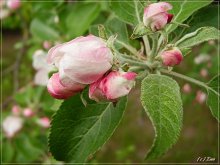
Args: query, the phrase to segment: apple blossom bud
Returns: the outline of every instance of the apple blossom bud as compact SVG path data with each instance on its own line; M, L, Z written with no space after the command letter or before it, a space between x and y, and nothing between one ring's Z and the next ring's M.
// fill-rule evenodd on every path
M31 117L35 114L34 113L31 108L25 108L23 111L23 115L26 117Z
M200 75L205 78L208 76L208 70L204 68L203 67L200 71Z
M16 116L18 116L20 114L20 110L19 106L15 105L12 107L12 114Z
M20 0L7 0L7 5L9 9L15 10L19 8L21 4Z
M127 95L135 84L135 79L137 74L133 72L111 71L108 75L103 77L99 80L90 85L89 90L89 95L90 99L92 99L96 101L104 101L108 100L112 101L116 101L117 98Z
M161 53L161 57L164 65L167 66L172 66L180 64L183 59L183 57L181 51L176 47L171 48L173 49L166 50Z
M173 15L168 13L167 11L172 9L172 5L166 2L160 2L156 3L153 3L147 6L144 10L143 21L144 25L151 28L153 32L154 31L157 31L163 29L166 24L170 23L173 17Z
M23 126L23 121L20 117L16 116L10 116L6 117L3 121L3 130L5 133L6 137L10 138L14 137L14 136Z
M37 122L39 125L45 128L49 128L50 126L50 119L47 117L43 117L39 119L38 118Z
M46 41L43 42L43 47L44 49L48 49L51 48L52 44L50 43L52 42Z
M182 89L183 92L186 93L190 93L192 90L191 86L189 86L191 85L187 83L185 84L184 85Z
M79 37L69 42L52 47L49 51L47 60L49 64L54 64L58 67L61 80L68 78L78 83L83 84L88 84L92 83L96 81L104 75L112 66L113 56L110 48L108 48L106 43L101 38L91 35L84 37Z
M201 104L203 104L205 102L206 98L206 94L203 92L199 90L198 92L197 90L196 97L196 101Z
M57 99L66 99L72 96L78 92L82 91L84 87L84 85L77 83L69 79L68 82L66 79L65 84L60 81L59 73L56 73L52 75L48 82L47 87L48 91L50 94L52 96Z

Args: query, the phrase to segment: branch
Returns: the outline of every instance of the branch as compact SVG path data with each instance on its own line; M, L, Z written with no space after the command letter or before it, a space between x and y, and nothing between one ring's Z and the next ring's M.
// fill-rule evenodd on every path
M207 90L209 90L216 94L218 97L219 95L219 93L218 93L206 84L205 83L190 77L183 75L182 74L171 71L170 71L163 69L162 68L161 72L169 75L174 76L178 78L180 78L187 81L197 85L206 89Z

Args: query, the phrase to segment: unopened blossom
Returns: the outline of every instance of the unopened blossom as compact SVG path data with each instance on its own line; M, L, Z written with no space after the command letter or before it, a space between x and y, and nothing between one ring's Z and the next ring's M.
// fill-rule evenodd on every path
M16 105L13 105L12 109L12 113L13 115L18 116L20 113L20 107Z
M14 10L18 9L21 5L21 4L20 0L7 0L7 7L10 9Z
M183 57L182 52L176 47L171 48L173 49L166 50L161 53L161 55L162 61L165 66L169 66L173 67L172 66L180 64L183 59Z
M79 37L73 40L56 46L50 49L48 54L48 58L47 60L49 64L54 64L58 68L61 80L61 82L66 81L73 81L77 83L84 84L90 84L96 81L104 75L112 66L113 56L111 50L107 46L106 42L102 39L93 35L89 35L85 37Z
M35 75L34 80L35 84L38 85L46 86L48 82L49 78L48 74L50 74L48 73L54 70L54 66L52 65L47 64L46 60L47 56L47 53L45 51L41 50L38 50L34 52L33 57L33 64L32 64L35 70L37 71Z
M23 122L22 118L21 118L17 116L10 116L6 117L3 121L3 130L5 133L6 137L11 138L23 127Z
M33 110L30 108L25 108L23 111L23 116L28 117L32 117L34 114Z
M172 9L172 5L166 2L159 2L157 3L153 3L149 5L144 9L143 22L146 27L149 27L153 30L151 31L156 31L160 30L164 28L166 24L170 23L173 17L173 15L168 13L167 11Z
M49 128L50 126L50 119L47 117L43 117L39 119L38 118L37 122L39 125L45 128Z
M47 86L48 91L50 94L52 96L57 99L66 99L83 90L84 86L83 84L80 84L73 81L65 81L65 84L63 84L60 80L60 78L59 73L54 73L49 80ZM70 80L69 78L68 80Z
M197 90L196 97L196 101L201 104L203 104L205 102L207 95L203 92L199 90L198 92Z
M104 101L108 100L112 101L116 101L117 98L127 95L135 84L135 79L137 74L133 72L111 71L108 75L107 75L103 77L99 80L90 85L89 90L89 95L90 99L92 99L96 101Z
M205 78L208 76L208 70L204 68L203 67L200 71L200 75Z
M191 85L187 83L183 85L185 86L182 87L182 91L185 93L190 93L192 90L191 86L189 86Z

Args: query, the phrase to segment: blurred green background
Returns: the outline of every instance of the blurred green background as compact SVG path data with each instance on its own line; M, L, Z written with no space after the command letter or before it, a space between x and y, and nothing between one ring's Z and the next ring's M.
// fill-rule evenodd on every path
M2 26L1 40L2 48L2 57L1 61L2 73L2 111L1 115L3 120L11 113L12 105L18 105L22 110L27 107L31 107L35 113L35 116L31 118L23 118L25 122L23 128L12 138L7 138L2 130L1 134L2 154L2 161L5 163L29 163L33 162L41 164L46 163L62 163L54 160L48 150L47 142L48 128L42 128L36 124L38 119L45 116L50 118L60 104L60 101L56 101L48 95L45 87L34 84L33 80L36 72L32 65L34 51L41 49L46 52L49 50L42 45L46 40L53 45L57 42L65 42L78 36L88 34L91 26L99 24L104 24L110 19L116 16L112 12L111 7L107 1L82 1L78 2L74 1L52 1L36 2L21 2L21 7L15 10L10 10L10 14L1 20ZM212 157L217 159L218 155L218 123L211 115L210 111L203 100L200 103L196 97L199 88L190 84L191 90L187 92L183 87L186 83L177 79L183 91L182 97L184 108L183 128L178 142L161 158L151 162L158 163L195 163L198 157ZM94 156L90 158L89 162L96 164L101 163L143 163L145 155L153 143L154 133L153 127L149 119L146 115L139 100L140 92L140 82L137 82L136 88L129 94L129 102L123 119L113 135L110 139ZM211 41L200 45L196 47L184 58L184 62L179 66L175 68L176 71L193 77L204 82L208 82L214 75L218 74L219 62L217 42ZM185 29L184 33L190 32L201 26L213 26L218 28L218 4L214 2L194 13L186 22L192 27L189 29ZM200 63L194 61L196 57L209 57ZM127 24L128 32L130 35L133 29ZM128 41L133 45L139 48L139 46L136 42ZM183 29L179 28L173 34L178 33ZM8 9L4 5L1 9Z

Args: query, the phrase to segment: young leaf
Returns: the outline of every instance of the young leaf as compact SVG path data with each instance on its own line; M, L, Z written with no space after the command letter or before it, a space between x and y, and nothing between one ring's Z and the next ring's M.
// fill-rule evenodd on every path
M191 33L187 34L184 36L178 41L174 44L180 48L185 48L194 46L206 41L211 40L215 40L219 39L220 35L219 30L213 27L202 27Z
M106 30L107 36L110 37L110 36L118 34L116 41L116 47L119 49L123 47L122 44L127 44L129 43L128 38L128 34L126 24L118 19L119 18L113 17L109 19L105 22L104 26ZM97 36L99 35L98 32L98 25L95 25L91 26L89 32Z
M149 29L151 28L146 28L143 23L139 23L134 29L132 34L130 38L133 39L139 38L145 35L150 35L154 33L155 32L151 32L153 31Z
M59 34L56 30L42 22L38 19L34 19L31 23L30 27L30 31L32 34L34 36L42 40L54 40L58 39L59 35Z
M170 11L168 12L174 14L174 21L177 22L181 23L185 21L188 18L195 12L201 8L205 6L206 6L212 2L212 0L204 0L206 1L199 0L201 1L195 0L179 0L175 1L171 0L163 0L170 3L173 7L174 8ZM174 24L170 24L167 29L168 33L169 33L176 29L177 27L178 26Z
M125 108L127 99L125 97L119 100L119 101L115 106L111 103L104 103L96 104L98 103L89 104L85 107L80 100L80 96L77 95L65 101L64 102L53 118L52 123L51 132L49 138L50 151L51 151L54 157L58 160L77 163L82 163L86 161L88 157L92 155L96 151L106 142L113 133L120 121L123 115Z
M220 114L219 110L220 104L220 75L216 76L208 83L208 87L209 85L210 89L208 89L208 95L207 104L209 107L213 116L219 121L220 121Z
M123 1L119 1L111 0L111 7L115 14L123 21L127 23L132 25L136 25L142 21L141 19L143 16L144 8L144 4L139 0Z
M155 137L154 142L151 148L146 157L146 159L154 159L160 156L166 152L172 145L176 143L178 137L182 126L182 118L183 114L182 107L182 102L180 94L180 90L178 84L173 79L163 75L152 75L147 76L142 82L141 89L141 101L143 106L153 125L155 130Z

